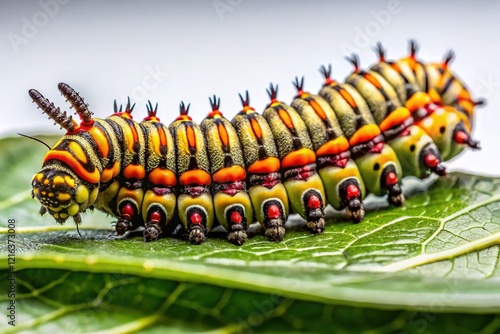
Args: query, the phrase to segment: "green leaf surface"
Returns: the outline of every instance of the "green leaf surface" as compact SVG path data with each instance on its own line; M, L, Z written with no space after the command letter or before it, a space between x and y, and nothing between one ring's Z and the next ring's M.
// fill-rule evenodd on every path
M367 203L371 209L362 223L354 225L332 212L325 232L318 236L309 235L300 224L290 227L283 243L271 243L258 232L240 247L229 244L224 238L214 237L199 246L193 246L183 239L170 238L144 244L141 237L115 239L110 223L115 219L96 212L84 215L80 238L71 222L61 227L50 217L38 217L38 203L30 198L30 178L39 169L46 148L30 140L17 138L0 140L1 162L0 222L1 280L6 283L15 275L16 327L10 326L6 317L0 324L0 332L33 332L37 333L78 332L122 333L139 331L147 333L209 331L225 333L278 332L365 332L369 333L474 332L491 333L500 331L500 268L498 264L500 236L500 179L455 173L435 181L405 182L407 192L411 193L403 208L382 207L381 200L373 199ZM9 272L8 253L9 238L8 219L15 219L15 274ZM10 284L1 284L0 301L3 314L8 314ZM44 138L51 145L56 138Z

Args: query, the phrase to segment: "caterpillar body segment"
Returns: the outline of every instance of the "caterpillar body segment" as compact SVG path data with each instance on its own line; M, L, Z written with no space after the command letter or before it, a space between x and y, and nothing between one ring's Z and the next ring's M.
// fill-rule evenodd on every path
M215 214L218 222L224 226L228 232L228 240L232 243L239 245L243 244L247 238L246 230L249 224L253 222L254 213L251 200L247 191L246 182L247 175L243 155L237 133L230 121L225 118L219 110L220 100L214 96L210 101L212 110L202 122L201 127L207 143L207 149L210 162L210 166L213 182L213 195Z
M365 184L366 191L377 196L388 194L388 200L392 205L401 206L404 201L400 183L402 176L402 170L396 155L390 146L385 144L385 138L370 112L368 105L358 91L349 84L341 84L330 78L331 71L322 66L322 73L325 78L325 82L319 94L328 102L336 114L343 131L349 141L351 153L358 167Z
M281 180L280 169L281 165L273 135L265 117L255 112L254 108L250 106L248 91L247 90L245 98L240 94L243 108L231 121L237 133L240 142L247 171L247 183L248 191L252 204L255 217L264 229L269 240L280 241L284 238L285 232L284 226L289 214L289 202L286 189Z
M293 210L306 220L307 226L312 233L322 233L325 225L324 216L324 209L326 205L326 197L322 181L316 170L316 157L307 128L300 116L293 108L277 100L278 87L271 84L268 93L271 101L263 113L270 127L275 140L281 162L282 180L287 192L289 201Z
M181 103L180 108L180 116L173 122L169 126L175 145L175 149L177 160L177 166L176 170L179 186L179 191L177 199L177 208L179 217L189 235L189 240L194 244L199 244L203 242L214 221L214 209L213 200L210 189L212 183L212 179L210 173L210 168L205 139L199 125L192 121L191 117L188 115L189 107Z
M166 126L162 124L157 116L157 103L154 109L150 101L147 106L148 116L140 123L145 130L147 147L146 170L146 181L147 185L142 204L142 216L145 226L144 237L146 241L152 241L157 239L162 235L162 230L174 217L177 203L176 192L177 179L176 174L176 159L174 143L170 131Z
M359 60L355 54L348 60L354 65L354 71L346 78L345 82L353 86L359 92L366 102L372 114L376 124L378 125L387 141L395 137L405 128L414 122L408 109L404 108L400 102L397 94L393 87L381 76L377 73L373 71L364 71L359 68Z
M299 81L297 77L294 83L298 93L291 105L299 114L306 126L316 155L316 161L318 172L323 183L328 203L338 210L344 209L353 222L360 222L364 216L362 201L366 193L363 180L355 162L351 158L348 140L344 135L335 114L327 102L319 96L303 91L304 78Z
M126 107L124 112L117 112L106 119L114 129L117 134L115 143L120 149L121 168L120 175L118 179L118 191L110 203L118 219L116 226L117 235L122 235L127 231L144 225L143 217L141 213L142 203L145 191L146 171L145 164L146 142L146 138L143 127L132 119L131 113L133 109L129 102Z
M354 55L349 59L354 66L354 70L345 81L355 86L367 103L373 115L376 122L389 145L394 150L403 169L403 176L415 176L421 178L425 178L433 172L439 175L444 175L445 171L439 151L430 137L416 125L409 109L404 106L394 88L383 76L372 70L364 71L359 69L359 59ZM385 72L391 74L389 70Z

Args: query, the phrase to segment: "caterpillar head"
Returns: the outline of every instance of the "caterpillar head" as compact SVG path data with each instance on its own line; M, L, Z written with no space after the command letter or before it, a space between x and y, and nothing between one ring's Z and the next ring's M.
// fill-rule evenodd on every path
M32 184L32 197L37 199L41 204L40 214L44 215L47 211L58 223L63 224L71 216L77 224L81 222L80 212L84 211L87 207L88 203L93 203L97 195L97 189L89 193L89 188L80 181L73 173L55 165L51 165L44 168L33 177Z
M71 104L81 120L80 125L64 111L62 111L35 89L29 90L29 95L42 111L63 128L67 131L66 135L46 154L42 170L33 176L32 183L32 197L37 199L42 205L40 211L42 215L47 212L59 223L63 223L71 216L77 224L81 222L80 213L93 204L98 194L99 173L93 164L89 162L82 164L82 160L88 160L83 149L78 142L68 139L72 136L75 137L93 127L92 113L88 110L88 106L75 90L66 84L60 83L58 87L61 93ZM81 174L89 178L89 182L82 181L77 175ZM92 166L94 171L89 170Z

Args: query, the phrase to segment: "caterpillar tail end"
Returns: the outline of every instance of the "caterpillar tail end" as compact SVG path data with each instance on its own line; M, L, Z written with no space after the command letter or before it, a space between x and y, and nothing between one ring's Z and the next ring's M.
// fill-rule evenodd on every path
M401 207L405 200L405 198L398 180L397 174L393 171L389 171L385 176L385 186L387 190L388 198L389 203L397 207Z

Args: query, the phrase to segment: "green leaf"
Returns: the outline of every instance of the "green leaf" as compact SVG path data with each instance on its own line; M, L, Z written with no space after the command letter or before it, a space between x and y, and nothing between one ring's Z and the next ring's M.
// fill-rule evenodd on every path
M7 317L0 324L0 332L89 332L122 333L138 331L149 333L214 331L223 333L278 332L413 332L476 332L491 333L500 331L500 268L498 264L500 236L500 179L455 173L439 180L405 182L406 190L412 192L403 208L382 207L381 200L374 199L367 205L372 207L361 224L353 225L333 213L324 234L317 236L310 235L300 226L290 227L283 243L271 243L258 233L240 247L229 244L224 238L213 237L200 246L192 246L187 241L171 238L145 244L140 236L121 240L115 239L110 224L114 219L95 212L84 216L80 238L71 222L60 228L51 217L38 217L38 203L30 198L30 178L39 169L46 148L32 141L17 138L0 141L2 186L0 196L0 236L2 283L12 279L8 264L8 219L14 219L16 227L15 241L16 327L9 326ZM4 314L8 314L10 284L1 284L0 302ZM44 138L52 145L55 138Z

